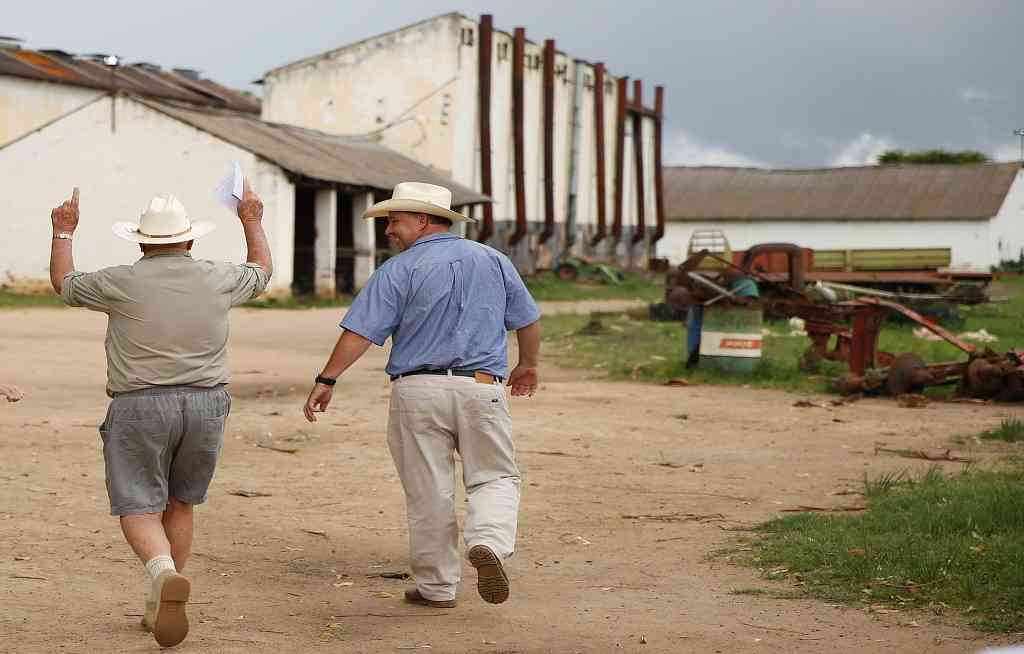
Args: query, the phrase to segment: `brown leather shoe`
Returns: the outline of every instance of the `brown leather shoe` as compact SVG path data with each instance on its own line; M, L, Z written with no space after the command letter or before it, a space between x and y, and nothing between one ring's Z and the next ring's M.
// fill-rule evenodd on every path
M172 570L165 570L155 579L153 597L157 599L156 611L153 617L152 627L155 640L163 647L169 647L179 644L188 635L189 625L186 613L186 606L190 593L190 582L187 578Z
M504 602L508 599L510 591L509 579L504 570L500 559L489 547L482 545L476 545L469 550L468 559L478 573L478 591L482 599L488 603L499 604Z
M405 591L404 596L404 600L410 603L417 604L434 608L454 608L456 605L456 599L446 600L431 600L424 598L416 587Z

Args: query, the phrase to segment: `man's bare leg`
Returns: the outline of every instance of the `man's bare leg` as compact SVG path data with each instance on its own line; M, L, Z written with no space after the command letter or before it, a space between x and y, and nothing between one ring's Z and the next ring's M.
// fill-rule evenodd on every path
M161 513L145 513L147 514L129 515L121 516L120 521L122 531L129 545L144 564L149 562L155 557L163 555L171 556L171 546L166 535Z
M178 572L182 572L190 555L193 536L193 505L184 503L174 498L170 498L162 518L162 526L170 547L170 552Z
M125 538L136 554L145 564L153 580L143 625L152 630L155 638L159 644L166 647L178 644L186 637L189 628L185 608L190 592L190 582L178 573L172 555L172 544L165 529L164 521L171 512L170 521L176 526L177 544L180 551L181 540L185 541L184 557L187 558L191 537L191 506L185 512L179 507L171 508L170 503L164 512L122 516L120 521ZM186 523L187 538L182 539L181 523Z

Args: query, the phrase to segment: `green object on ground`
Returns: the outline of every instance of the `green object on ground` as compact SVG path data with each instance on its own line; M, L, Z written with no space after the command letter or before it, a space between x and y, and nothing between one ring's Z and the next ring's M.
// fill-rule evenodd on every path
M705 307L701 333L700 366L723 372L737 372L748 373L753 372L761 359L762 331L763 318L761 305L739 306L717 304Z
M579 257L564 257L554 269L556 276L565 281L587 280L586 279L598 281L608 284L620 284L624 278L623 273L612 265L602 263L592 264Z

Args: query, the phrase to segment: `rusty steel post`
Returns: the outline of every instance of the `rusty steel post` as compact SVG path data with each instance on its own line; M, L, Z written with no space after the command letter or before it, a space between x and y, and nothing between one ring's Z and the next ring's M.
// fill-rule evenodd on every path
M656 115L654 129L654 158L656 225L656 230L651 239L652 245L659 241L665 235L664 194L662 168L662 129L664 105L664 86L655 86L655 111Z
M594 68L594 105L595 127L595 149L597 177L596 181L597 203L597 232L591 242L591 246L595 246L607 236L606 213L606 179L605 134L604 100L605 90L605 68L603 63L597 63Z
M617 105L616 122L617 126L615 172L614 216L611 233L613 241L617 244L621 240L623 221L624 179L624 158L627 84L627 77L623 77L618 80L617 87Z
M638 79L634 81L634 103L637 109L633 114L633 138L635 161L636 193L637 203L637 223L636 230L631 241L634 245L644 240L646 231L645 208L645 186L643 158L643 125L644 115L642 111L643 107L642 81Z
M480 21L479 32L478 75L478 102L481 176L481 193L493 198L491 132L491 96L492 74L493 15L483 14ZM494 234L493 204L489 202L482 205L482 223L476 240L486 243Z
M544 103L543 107L544 135L544 201L545 207L544 226L539 238L539 243L544 243L554 235L555 229L555 199L554 176L554 119L555 63L556 51L554 39L545 40L543 68L543 89Z
M510 238L509 244L513 246L519 243L528 233L528 224L526 215L524 129L525 110L524 105L525 29L518 26L514 31L513 44L513 75L512 79L514 159L514 178L516 211L514 231Z

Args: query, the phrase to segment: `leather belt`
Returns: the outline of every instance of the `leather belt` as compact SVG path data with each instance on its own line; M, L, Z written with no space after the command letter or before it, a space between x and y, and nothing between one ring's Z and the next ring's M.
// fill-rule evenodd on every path
M460 369L419 369L408 372L390 376L391 381L395 381L403 377L426 374L433 375L449 376L470 377L475 378L478 383L492 384L496 382L502 384L503 378L485 372L479 371Z

